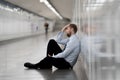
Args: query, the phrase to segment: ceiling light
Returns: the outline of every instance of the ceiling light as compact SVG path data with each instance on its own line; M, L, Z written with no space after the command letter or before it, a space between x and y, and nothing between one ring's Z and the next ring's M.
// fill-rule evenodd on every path
M61 19L63 19L63 18L57 11L49 2L48 0L40 0L41 3L43 3L50 9Z
M46 0L40 0L40 2L44 2Z

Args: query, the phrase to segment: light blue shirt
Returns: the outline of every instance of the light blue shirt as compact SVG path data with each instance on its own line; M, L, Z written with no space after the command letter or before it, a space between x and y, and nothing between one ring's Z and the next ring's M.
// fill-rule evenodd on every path
M80 43L79 39L76 34L72 35L70 38L64 39L63 37L64 33L63 32L59 32L57 36L57 40L56 38L57 43L65 45L65 49L60 53L52 57L59 58L63 58L68 62L72 65L70 66L74 66L74 65L76 62L80 52Z

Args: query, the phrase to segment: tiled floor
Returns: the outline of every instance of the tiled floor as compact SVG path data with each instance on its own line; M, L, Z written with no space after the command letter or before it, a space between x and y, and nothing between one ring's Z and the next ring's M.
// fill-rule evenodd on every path
M45 55L46 51L47 43L50 37L52 37L57 33L51 33L47 36L43 35L33 36L35 37L30 37L26 39L24 39L18 40L20 39L8 41L2 42L0 42L0 80L87 80L87 78L86 74L84 70L84 68L79 59L73 70L58 70L54 68L51 72L51 70L31 70L24 68L23 64L28 61L34 63L38 62L39 61L44 58L46 54Z

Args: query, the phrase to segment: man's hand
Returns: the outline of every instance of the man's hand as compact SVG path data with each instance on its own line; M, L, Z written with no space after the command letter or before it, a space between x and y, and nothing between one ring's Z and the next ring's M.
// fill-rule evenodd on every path
M64 32L67 28L69 25L70 24L66 25L67 26L63 27L61 31Z
M52 56L48 54L49 58L50 57Z

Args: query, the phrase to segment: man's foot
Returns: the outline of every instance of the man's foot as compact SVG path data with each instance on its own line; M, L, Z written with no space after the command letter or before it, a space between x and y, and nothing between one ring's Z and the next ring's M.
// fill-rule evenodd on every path
M25 67L32 69L37 69L37 67L35 66L36 65L28 62L24 64L24 68Z

